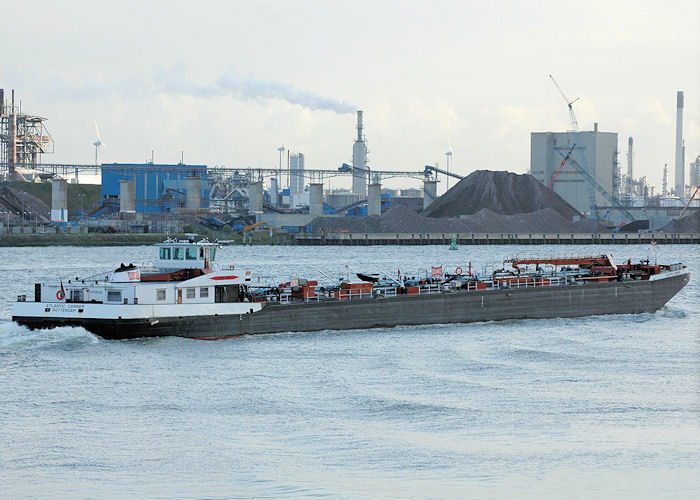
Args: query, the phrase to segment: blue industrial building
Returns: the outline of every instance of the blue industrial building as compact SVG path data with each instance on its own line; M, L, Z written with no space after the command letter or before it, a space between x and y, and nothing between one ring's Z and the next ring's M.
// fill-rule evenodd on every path
M200 177L200 208L207 208L209 200L209 190L206 165L193 165L177 164L171 165L146 163L144 164L105 164L101 165L102 182L101 187L101 198L105 206L114 206L119 204L120 186L120 180L135 180L135 212L140 213L165 213L172 212L179 208L185 207L187 192L187 177Z

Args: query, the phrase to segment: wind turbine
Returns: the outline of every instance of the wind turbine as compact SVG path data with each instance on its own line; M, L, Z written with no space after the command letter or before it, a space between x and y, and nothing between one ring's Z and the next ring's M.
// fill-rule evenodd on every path
M446 170L448 173L446 181L446 190L449 190L449 183L450 177L449 175L451 162L451 158L453 154L451 144L448 137L447 141L449 149L445 154L446 158Z
M101 146L108 147L101 140L98 127L96 121L95 122L95 127L96 131L97 139L93 144L95 147L95 165L98 165L98 151Z

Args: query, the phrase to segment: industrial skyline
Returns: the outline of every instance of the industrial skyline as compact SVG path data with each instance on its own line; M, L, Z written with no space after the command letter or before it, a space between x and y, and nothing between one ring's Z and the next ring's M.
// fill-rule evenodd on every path
M426 164L445 163L444 151L454 149L450 170L463 175L478 169L507 170L525 174L529 167L530 132L568 130L567 110L547 76L551 73L573 99L581 131L592 130L596 121L602 131L635 138L635 176L647 176L650 183L661 187L664 163L675 177L675 131L676 91L685 91L683 134L686 148L686 181L689 163L700 151L700 10L693 2L678 2L672 7L638 2L522 5L516 2L491 6L478 3L425 3L211 2L196 10L187 5L149 3L140 6L138 19L130 14L129 2L115 6L77 1L60 5L40 1L37 5L5 0L1 7L9 20L31 15L35 35L21 38L22 23L10 23L0 36L5 51L1 87L18 89L25 110L46 117L56 146L51 162L91 163L95 153L95 120L109 148L100 151L101 162L143 162L155 151L156 162L179 162L183 149L185 162L234 167L275 167L280 143L305 154L308 168L332 169L352 161L352 132L357 108L364 110L372 149L368 160L374 170L417 170ZM42 53L42 71L37 72L33 54ZM618 143L621 156L626 145Z

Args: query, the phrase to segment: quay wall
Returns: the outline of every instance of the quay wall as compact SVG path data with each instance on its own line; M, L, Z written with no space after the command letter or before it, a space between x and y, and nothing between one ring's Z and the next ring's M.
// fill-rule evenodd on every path
M662 233L655 233L467 233L310 233L294 234L294 242L299 245L449 245L455 235L458 245L506 245L521 244L525 245L542 244L648 244L653 241L659 244L700 244L700 233Z

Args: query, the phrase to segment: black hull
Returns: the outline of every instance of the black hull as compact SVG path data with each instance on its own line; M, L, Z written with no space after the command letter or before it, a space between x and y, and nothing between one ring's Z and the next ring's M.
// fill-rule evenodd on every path
M390 298L339 300L285 304L267 303L261 311L249 314L162 318L156 322L144 319L124 320L77 318L12 317L15 322L33 329L66 326L82 327L106 339L123 339L162 336L174 336L212 339L254 334L285 332L304 332L334 329L343 330L444 323L462 323L514 319L529 319L654 312L664 305L688 283L689 274L685 273L654 281L627 281L565 286L538 287L446 293L430 295L406 295Z

